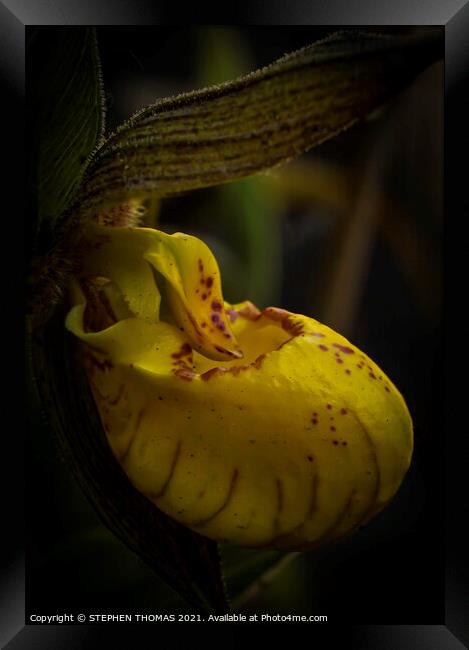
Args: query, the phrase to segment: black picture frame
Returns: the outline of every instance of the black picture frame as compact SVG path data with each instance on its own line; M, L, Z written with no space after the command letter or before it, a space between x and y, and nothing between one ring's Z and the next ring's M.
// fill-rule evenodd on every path
M393 2L337 1L284 2L276 0L269 3L254 2L241 13L228 16L239 24L368 25L440 25L445 27L445 205L447 223L456 224L459 216L468 214L468 201L465 189L464 166L460 164L468 114L467 91L469 64L469 5L465 0L446 2L403 0ZM3 176L5 201L10 214L15 216L9 225L9 236L22 239L22 227L18 212L22 209L23 184L23 126L25 29L26 25L120 25L163 24L172 18L161 3L133 3L122 0L107 0L93 5L72 0L51 2L44 0L10 0L0 3L0 77L4 86L5 129L9 148L7 176ZM446 460L446 523L435 521L435 526L446 525L446 625L357 626L349 637L349 647L371 648L456 649L469 644L469 599L467 551L467 536L464 532L465 505L464 478L467 471L467 433L450 405L457 404L459 409L464 407L464 393L457 395L457 388L441 377L441 385L448 416L445 420ZM8 437L8 481L19 488L8 494L8 505L4 520L9 524L11 546L10 565L2 567L0 625L2 646L12 650L19 648L65 648L92 647L108 633L109 628L93 628L89 626L27 626L24 619L24 562L22 551L25 542L23 526L24 492L19 486L24 476L24 442L19 434L17 415L22 411L15 408L9 419L9 430L16 433ZM17 314L16 331L22 332L21 275L16 255L12 263L8 257L6 277L16 277L8 286L11 294L7 298ZM22 385L19 368L8 391L21 391ZM8 362L12 368L22 367L13 356ZM229 17L215 16L223 22Z

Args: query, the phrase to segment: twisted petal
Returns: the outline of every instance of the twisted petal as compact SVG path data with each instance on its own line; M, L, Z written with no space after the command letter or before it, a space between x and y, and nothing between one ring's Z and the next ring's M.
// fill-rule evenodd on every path
M166 318L173 321L186 335L191 343L192 347L211 359L228 360L241 357L242 353L233 335L224 309L219 269L216 260L208 247L198 238L179 233L171 235L149 228L110 228L94 225L88 226L84 247L88 249L84 258L83 271L86 276L102 276L112 279L118 285L129 308L135 316L153 324L159 320L160 293L155 282L154 271L158 272L163 283L161 288L164 293L171 313L166 313Z

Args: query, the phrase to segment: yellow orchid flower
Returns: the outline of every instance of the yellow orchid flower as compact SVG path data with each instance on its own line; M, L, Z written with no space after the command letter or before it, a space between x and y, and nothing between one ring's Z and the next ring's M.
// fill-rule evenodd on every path
M410 464L413 443L412 422L402 395L376 364L345 338L312 318L271 307L260 311L249 302L234 305L224 302L218 265L209 248L199 239L179 233L171 235L149 228L106 227L94 223L86 229L81 277L74 281L66 327L83 342L85 364L92 392L112 451L133 485L167 515L204 536L244 546L301 549L314 547L350 534L382 509L396 492Z

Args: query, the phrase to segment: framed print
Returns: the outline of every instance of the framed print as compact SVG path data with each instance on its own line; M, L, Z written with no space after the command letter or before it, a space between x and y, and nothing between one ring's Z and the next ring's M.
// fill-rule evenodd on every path
M5 2L1 5L7 118L12 143L11 188L20 176L21 158L15 133L25 133L26 190L5 193L17 208L18 197L26 196L24 228L26 248L26 433L24 441L12 435L8 481L15 487L7 506L13 534L5 574L4 647L88 647L108 638L166 631L176 646L186 634L203 634L234 646L245 632L282 631L287 625L358 648L461 648L467 641L467 572L461 528L465 445L460 425L447 420L457 389L447 401L444 335L446 218L467 206L458 154L464 134L468 12L464 3L372 7L290 3L288 16L282 3L254 3L230 24L177 25L151 4L103 3L95 10L81 6ZM16 125L24 102L27 127Z

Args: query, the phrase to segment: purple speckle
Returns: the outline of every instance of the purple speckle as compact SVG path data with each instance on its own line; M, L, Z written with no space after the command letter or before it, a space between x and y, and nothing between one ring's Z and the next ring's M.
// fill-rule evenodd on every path
M215 313L211 315L211 319L213 323L219 323L220 319L220 315Z
M216 311L221 311L222 309L222 307L221 303L216 300L214 300L211 305L213 310Z
M354 350L349 347L338 344L333 344L333 346L341 351L346 354L353 354L354 352Z
M328 347L322 344L321 344L318 346L319 348L320 349L324 351L328 351Z

